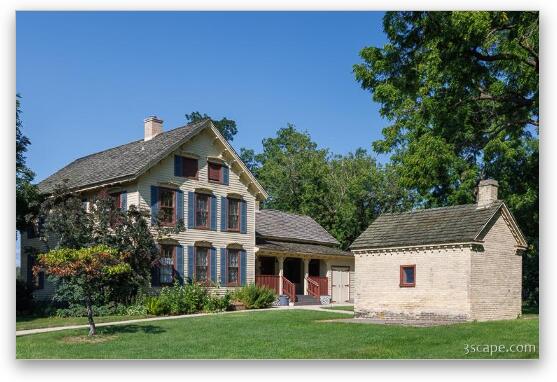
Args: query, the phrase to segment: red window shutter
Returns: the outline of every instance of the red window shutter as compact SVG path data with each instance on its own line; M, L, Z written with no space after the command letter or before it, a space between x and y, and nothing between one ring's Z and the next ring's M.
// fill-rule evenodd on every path
M222 171L222 165L213 163L209 163L208 166L208 179L212 181L222 182L222 175L221 177Z
M183 160L182 166L183 176L186 177L197 178L198 174L198 160L192 158L182 157L182 162Z

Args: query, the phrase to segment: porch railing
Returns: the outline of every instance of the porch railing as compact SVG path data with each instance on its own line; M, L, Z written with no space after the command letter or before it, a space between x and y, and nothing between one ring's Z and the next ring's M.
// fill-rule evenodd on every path
M310 279L315 282L319 284L319 287L320 295L327 295L329 294L328 287L328 279L327 277L315 276L309 276L308 279Z
M307 284L307 289L308 295L319 298L318 297L320 296L320 292L319 283L318 283L310 278L308 278L310 277L306 278Z
M256 275L255 278L255 282L257 286L267 287L268 288L273 290L278 294L279 294L279 290L280 276L276 275Z
M287 277L282 276L283 288L283 293L288 296L291 302L295 302L296 300L295 285L286 278Z

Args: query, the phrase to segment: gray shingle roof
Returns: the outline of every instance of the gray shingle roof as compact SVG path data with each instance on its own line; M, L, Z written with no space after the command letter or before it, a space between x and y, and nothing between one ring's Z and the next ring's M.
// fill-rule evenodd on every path
M402 213L385 214L381 215L351 244L350 249L383 248L431 244L462 243L474 241L483 228L495 214L503 204L502 201L498 201L485 208L477 208L477 204L472 204L449 207L435 208Z
M314 220L311 217L269 209L264 209L256 212L256 235L266 239L278 239L279 241L300 242L313 243L329 245L337 245L340 243L333 237L320 225Z
M66 180L69 189L76 189L112 181L132 179L153 164L158 162L171 152L177 144L184 139L192 136L203 128L208 120L204 120L165 132L148 141L139 140L80 158L74 161L42 181L38 185L40 192L49 193L53 191L55 185Z
M340 249L326 245L305 243L278 241L269 240L258 238L256 244L258 248L271 251L292 253L315 254L341 256L353 256L350 252L340 250Z

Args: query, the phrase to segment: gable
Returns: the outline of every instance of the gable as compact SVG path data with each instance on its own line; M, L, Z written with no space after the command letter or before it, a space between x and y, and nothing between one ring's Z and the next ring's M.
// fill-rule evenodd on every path
M481 229L476 236L474 240L480 241L484 241L491 231L494 225L499 219L503 220L507 228L515 241L516 247L520 249L527 249L527 242L514 217L506 205L503 203L501 206L493 215L489 220Z

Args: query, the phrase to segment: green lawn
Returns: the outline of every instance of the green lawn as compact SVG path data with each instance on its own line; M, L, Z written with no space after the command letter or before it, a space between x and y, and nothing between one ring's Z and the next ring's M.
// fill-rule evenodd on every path
M352 306L328 306L326 307L322 307L322 309L333 310L338 310L353 311L354 309L354 307Z
M322 311L284 310L220 315L111 326L99 328L99 335L91 341L86 336L87 330L71 330L17 337L16 342L16 354L18 359L35 358L47 359L80 358L90 359L125 358L159 359L176 358L254 358L269 359L284 358L305 359L336 358L528 358L538 358L538 319L461 324L451 326L423 328L330 322L319 322L319 320L346 318L344 314ZM465 344L473 345L488 344L531 344L536 346L536 353L477 353L464 355Z
M21 330L43 328L62 326L69 326L74 325L87 324L87 317L68 317L64 318L58 317L44 317L16 316L16 330ZM151 316L142 315L132 316L123 316L111 316L95 317L95 322L98 323L119 321L123 321L142 318L151 317Z

